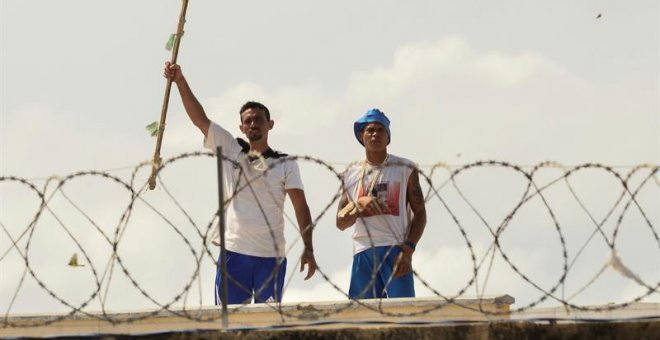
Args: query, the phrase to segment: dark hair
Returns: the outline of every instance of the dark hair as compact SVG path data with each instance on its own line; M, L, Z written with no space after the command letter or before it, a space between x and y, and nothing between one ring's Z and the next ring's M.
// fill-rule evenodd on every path
M265 114L267 120L270 121L270 113L267 107L264 105L258 102L252 101L247 101L240 109L239 114L241 114L247 110L250 109L258 109L262 110ZM242 115L241 117L241 123L242 121Z

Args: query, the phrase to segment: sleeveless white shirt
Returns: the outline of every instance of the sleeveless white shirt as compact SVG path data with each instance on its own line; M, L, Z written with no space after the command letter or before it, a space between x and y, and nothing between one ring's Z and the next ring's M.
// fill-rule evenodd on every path
M352 165L343 173L343 185L350 201L354 201L368 194L379 199L379 201L385 203L386 209L376 215L359 217L356 221L353 236L353 249L354 255L375 246L388 246L402 244L407 238L411 220L411 211L406 199L408 179L415 167L414 163L407 159L388 154L384 163L376 166L372 165L365 161Z

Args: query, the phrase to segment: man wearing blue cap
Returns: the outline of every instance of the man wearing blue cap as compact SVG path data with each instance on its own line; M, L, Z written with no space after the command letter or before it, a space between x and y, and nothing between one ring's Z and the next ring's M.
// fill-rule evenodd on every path
M349 298L354 299L397 297L415 297L412 267L412 256L425 228L426 222L425 200L419 182L419 176L415 165L412 161L387 153L387 145L391 142L390 122L384 113L377 109L371 109L354 123L354 133L357 141L365 147L366 159L350 166L343 175L343 194L339 203L336 224L341 231L355 225L353 240L353 259Z

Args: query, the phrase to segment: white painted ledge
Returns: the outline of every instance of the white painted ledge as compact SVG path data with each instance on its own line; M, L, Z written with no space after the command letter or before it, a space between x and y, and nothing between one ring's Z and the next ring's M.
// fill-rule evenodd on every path
M461 298L450 302L442 298L410 298L376 299L353 301L340 301L305 303L230 305L228 309L228 329L290 325L308 325L312 327L328 326L341 327L342 323L362 324L366 327L374 323L394 322L405 323L457 320L475 321L484 320L509 320L510 305L516 300L508 295L481 298ZM46 315L14 315L5 320L4 327L0 328L0 337L76 335L87 334L137 334L204 329L223 329L221 321L221 308L216 306L206 306L198 309L144 310L127 312L75 314L70 316Z

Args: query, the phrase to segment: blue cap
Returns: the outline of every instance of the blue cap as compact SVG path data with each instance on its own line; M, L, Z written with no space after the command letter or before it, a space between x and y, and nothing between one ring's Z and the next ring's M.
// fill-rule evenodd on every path
M354 123L354 133L356 138L360 144L364 145L364 144L360 137L362 131L367 124L375 122L380 124L384 126L387 131L388 135L388 145L391 139L390 125L390 121L383 112L376 108L373 108L368 111Z

